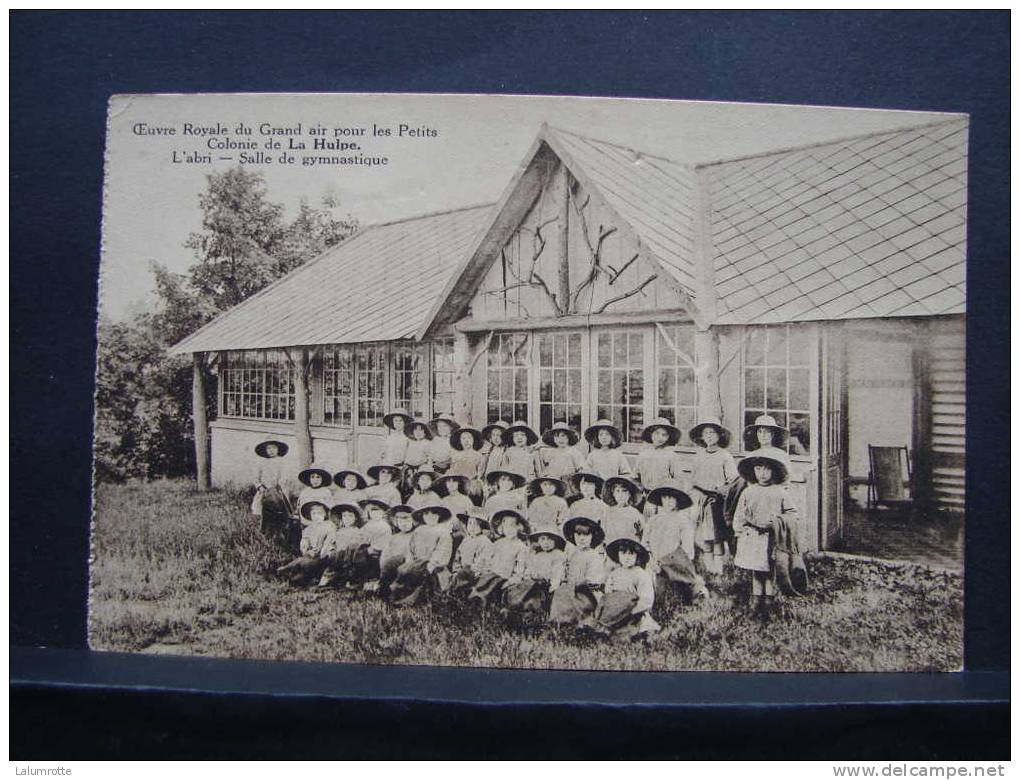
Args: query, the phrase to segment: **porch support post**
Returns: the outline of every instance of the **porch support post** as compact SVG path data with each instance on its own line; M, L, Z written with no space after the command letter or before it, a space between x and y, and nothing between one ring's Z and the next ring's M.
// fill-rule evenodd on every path
M695 350L698 409L699 420L711 417L722 419L722 408L719 379L720 364L719 357L719 340L717 331L711 327L704 328L696 327L694 340Z
M469 364L470 356L470 347L467 334L460 331L455 331L454 336L453 363L455 371L454 378L454 417L462 424L471 425L472 423Z
M193 388L192 399L197 486L200 491L210 490L208 426L206 406L206 395L202 353L196 352L192 354L193 360Z
M557 193L557 234L558 256L558 292L557 296L561 315L569 313L570 303L569 248L569 235L568 231L570 202L570 174L565 166L561 165L559 180L561 191Z
M309 406L309 361L308 350L304 348L298 348L293 351L293 360L295 372L295 417L294 426L299 467L304 469L313 462L313 453L312 440L309 427L310 421Z

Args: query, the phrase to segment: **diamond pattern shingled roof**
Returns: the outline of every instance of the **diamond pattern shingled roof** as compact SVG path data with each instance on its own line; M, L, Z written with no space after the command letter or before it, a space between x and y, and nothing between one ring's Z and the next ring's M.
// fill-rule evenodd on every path
M967 123L957 120L924 127L700 167L709 187L717 293L717 323L726 324L963 313L965 301Z

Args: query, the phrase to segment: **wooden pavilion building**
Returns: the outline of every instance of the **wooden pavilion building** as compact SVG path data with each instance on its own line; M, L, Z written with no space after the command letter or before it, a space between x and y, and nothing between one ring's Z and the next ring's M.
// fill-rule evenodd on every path
M544 125L498 203L371 226L222 315L175 346L175 354L193 354L197 399L210 372L217 379L217 418L207 423L202 403L195 414L200 484L251 481L257 467L251 448L266 435L290 441L294 468L311 460L366 466L377 459L385 432L381 416L395 406L422 417L450 411L465 425L523 418L540 431L561 420L578 430L606 416L623 430L625 453L638 453L642 425L661 415L687 430L700 415L718 415L735 434L730 449L740 455L742 427L766 411L789 428L793 494L801 509L801 541L807 549L830 548L842 537L846 496L868 476L868 444L906 446L912 455L914 497L937 507L962 509L964 493L967 118L941 115L922 125L740 158L689 165ZM685 436L680 452L695 451Z

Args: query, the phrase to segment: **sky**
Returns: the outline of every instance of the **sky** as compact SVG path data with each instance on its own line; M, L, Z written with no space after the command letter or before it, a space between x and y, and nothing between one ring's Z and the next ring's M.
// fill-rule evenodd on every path
M99 297L101 314L117 321L153 304L150 264L154 260L184 274L196 259L183 245L190 233L200 230L199 196L205 189L207 175L236 166L242 151L252 155L260 151L276 160L287 148L289 136L260 133L260 126L291 128L301 122L302 140L310 145L309 127L327 127L326 140L334 141L333 128L365 128L365 136L341 135L338 141L359 144L361 151L323 151L316 154L386 156L386 166L246 165L264 174L269 199L284 205L286 216L293 216L302 196L317 204L326 192L339 197L341 211L367 224L499 200L543 123L683 162L707 162L923 124L944 115L921 112L709 102L563 97L454 95L252 94L244 95L136 95L112 97L108 117L102 258ZM254 150L210 150L209 138L250 140L260 147ZM232 132L240 122L252 128L251 136L215 133L217 124ZM195 154L211 156L211 162L174 162ZM183 135L184 124L211 131L204 135ZM373 126L390 129L393 136L373 136ZM283 148L269 152L263 145L276 139ZM176 135L155 134L160 128L175 128ZM417 132L399 136L400 124Z

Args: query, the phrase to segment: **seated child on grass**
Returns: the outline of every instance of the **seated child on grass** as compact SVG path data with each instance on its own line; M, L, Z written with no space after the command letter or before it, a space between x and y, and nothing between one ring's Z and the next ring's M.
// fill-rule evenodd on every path
M369 477L377 483L366 487L363 492L363 499L373 498L383 502L389 507L399 505L404 501L398 484L401 472L399 468L391 463L373 465L368 470Z
M304 487L300 490L297 501L299 507L310 501L319 501L331 506L333 502L333 496L330 487L333 481L329 472L320 466L312 465L298 473L298 479Z
M649 559L649 551L635 539L617 538L606 544L607 557L617 566L606 576L603 597L595 611L594 620L596 630L603 635L624 639L628 639L659 630L660 626L652 619L650 612L654 603L654 586L651 575L646 569Z
M412 476L412 490L407 500L407 504L415 509L431 505L437 505L441 503L441 497L434 489L437 474L429 466L424 466Z
M647 500L657 507L657 513L645 519L643 542L651 557L649 566L658 592L670 583L684 588L689 596L700 598L708 594L704 579L696 570L693 562L695 518L691 509L693 500L679 488L661 487L651 492Z
M505 605L508 611L535 612L546 614L548 601L564 580L564 573L566 558L564 551L566 541L556 530L542 530L531 534L529 540L534 547L525 555L523 567L508 580L505 586Z
M332 494L333 505L344 504L358 504L365 495L365 491L367 487L367 479L358 471L350 468L341 470L334 475L334 486Z
M311 501L301 506L302 529L299 547L300 555L288 563L278 568L276 573L296 585L305 585L318 580L326 564L322 557L324 545L334 528L329 521L329 508L321 501Z
M323 588L333 586L353 586L356 577L355 564L359 548L366 542L366 537L362 529L363 522L361 509L355 504L344 503L333 506L330 511L330 518L333 528L323 545L322 558L326 564L318 585Z
M566 490L566 486L562 480L548 476L534 478L529 485L529 492L533 497L528 506L527 515L533 534L539 531L549 530L558 533L563 522L567 517L568 505L564 497Z
M496 513L503 510L512 510L523 513L526 508L526 493L523 489L526 481L523 475L515 472L500 469L489 473L487 480L494 491L485 501L484 508L491 521Z
M453 575L448 589L457 594L473 587L481 571L486 567L488 557L491 553L492 541L489 537L490 524L488 518L476 508L457 516L465 529L465 537L456 550L451 568Z
M608 510L607 504L599 497L603 490L604 482L603 478L594 473L582 472L574 476L573 481L578 497L571 500L569 507L569 515L586 517L603 527Z
M398 568L395 579L390 589L392 603L401 606L410 606L416 604L427 595L433 584L441 591L443 583L435 581L440 572L448 572L452 557L451 513L446 507L436 504L416 509L412 515L419 524L413 532L405 559Z
M564 524L564 538L572 545L566 559L563 582L553 593L550 606L550 622L561 625L578 624L588 620L595 610L605 577L604 553L597 549L604 541L604 534L598 523L586 517L573 517Z
M469 602L483 605L498 602L502 595L504 585L515 575L522 571L529 547L521 538L522 534L526 535L529 531L527 522L520 512L510 509L497 511L493 516L491 522L499 537L493 544L490 553L481 570L469 597Z
M380 558L386 548L393 533L393 528L388 517L390 506L379 498L366 498L361 501L361 506L367 517L362 530L365 536L365 540L354 559L351 581L360 583L365 590L372 590L377 584L380 572Z
M391 507L390 512L391 523L394 531L381 553L379 561L380 574L374 588L370 586L366 589L376 591L382 596L388 596L391 585L396 578L398 570L408 556L413 532L416 526L416 521L413 515L413 508L407 505L401 504Z

